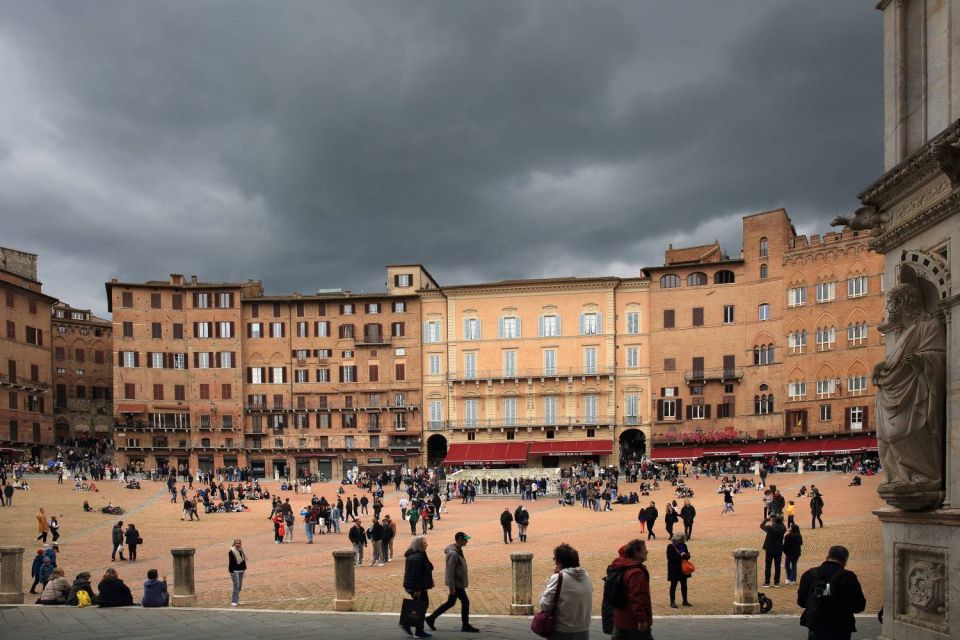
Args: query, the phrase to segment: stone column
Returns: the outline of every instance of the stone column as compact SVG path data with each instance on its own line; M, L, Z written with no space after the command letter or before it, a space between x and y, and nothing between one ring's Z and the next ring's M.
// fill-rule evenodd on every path
M355 604L355 559L354 550L336 550L332 552L335 569L335 588L334 611L353 611Z
M798 473L803 475L804 471L804 460L800 458L798 465Z
M4 546L0 548L0 604L24 604L23 581L23 561L24 547Z
M757 597L758 591L758 559L759 551L754 549L738 549L733 552L735 563L734 606L734 614L760 614L760 605Z
M532 600L532 565L533 553L529 552L510 553L512 568L512 594L511 615L532 615L534 611Z
M184 607L195 606L197 601L194 576L194 570L195 548L172 548L173 564L174 571L173 592L170 598L170 605L174 607Z

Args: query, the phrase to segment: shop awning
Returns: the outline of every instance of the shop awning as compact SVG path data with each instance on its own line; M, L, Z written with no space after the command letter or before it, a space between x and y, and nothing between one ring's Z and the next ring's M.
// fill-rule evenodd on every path
M760 457L774 455L799 456L824 454L830 455L877 451L876 437L863 435L843 438L809 439L790 441L776 441L696 446L684 446L654 447L650 458L656 461L671 461L692 459L701 457L722 456Z
M612 455L612 441L606 440L585 440L557 441L532 442L529 451L530 456L574 456L597 455Z
M117 405L117 413L144 413L146 410L146 405L144 404L121 403Z
M453 465L489 464L494 465L526 464L528 443L505 442L507 443L456 443L449 445L447 454L443 464L448 466Z

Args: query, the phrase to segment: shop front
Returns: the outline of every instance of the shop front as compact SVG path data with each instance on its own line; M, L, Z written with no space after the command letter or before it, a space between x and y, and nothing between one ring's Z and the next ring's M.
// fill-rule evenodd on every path
M550 468L567 467L574 464L590 463L600 465L607 464L613 450L613 442L608 440L588 440L579 440L559 441L555 440L531 443L529 451L531 466L538 466L542 468Z

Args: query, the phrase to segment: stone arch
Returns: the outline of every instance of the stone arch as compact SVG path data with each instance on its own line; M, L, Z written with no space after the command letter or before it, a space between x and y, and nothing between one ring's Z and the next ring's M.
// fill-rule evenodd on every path
M448 451L448 442L446 437L440 434L432 434L427 441L427 455L428 463L431 467L442 463L446 456Z
M638 459L647 452L646 434L641 429L633 428L625 429L620 435L619 440L621 460L628 459Z
M817 380L833 379L837 379L837 374L833 367L829 363L825 363L820 366L817 372Z
M806 285L806 277L805 273L801 270L797 269L791 273L787 279L787 283L788 287L797 287Z

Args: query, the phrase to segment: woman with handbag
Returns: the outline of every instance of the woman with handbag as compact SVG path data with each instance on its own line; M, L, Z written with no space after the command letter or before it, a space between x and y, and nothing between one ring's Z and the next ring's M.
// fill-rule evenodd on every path
M408 635L415 635L419 638L431 638L433 635L424 631L424 622L426 611L429 607L428 590L434 587L433 575L433 566L426 554L428 542L426 536L419 536L413 538L408 549L404 554L405 560L403 587L411 597L413 606L405 605L401 615L400 625ZM415 626L416 634L411 633L411 626Z
M124 533L125 541L128 547L128 557L131 562L136 561L137 557L137 547L143 542L139 532L133 523L129 523L127 530Z
M683 534L675 533L671 540L671 544L666 548L668 581L670 582L670 608L679 608L675 601L677 584L681 585L682 606L692 606L688 600L688 593L687 580L693 573L693 565L689 562L690 554Z
M540 612L535 616L530 628L537 634L552 640L588 640L591 620L592 596L592 585L590 577L584 569L580 567L578 552L565 542L554 549L553 557L555 564L555 571L547 581L545 590L540 596Z

